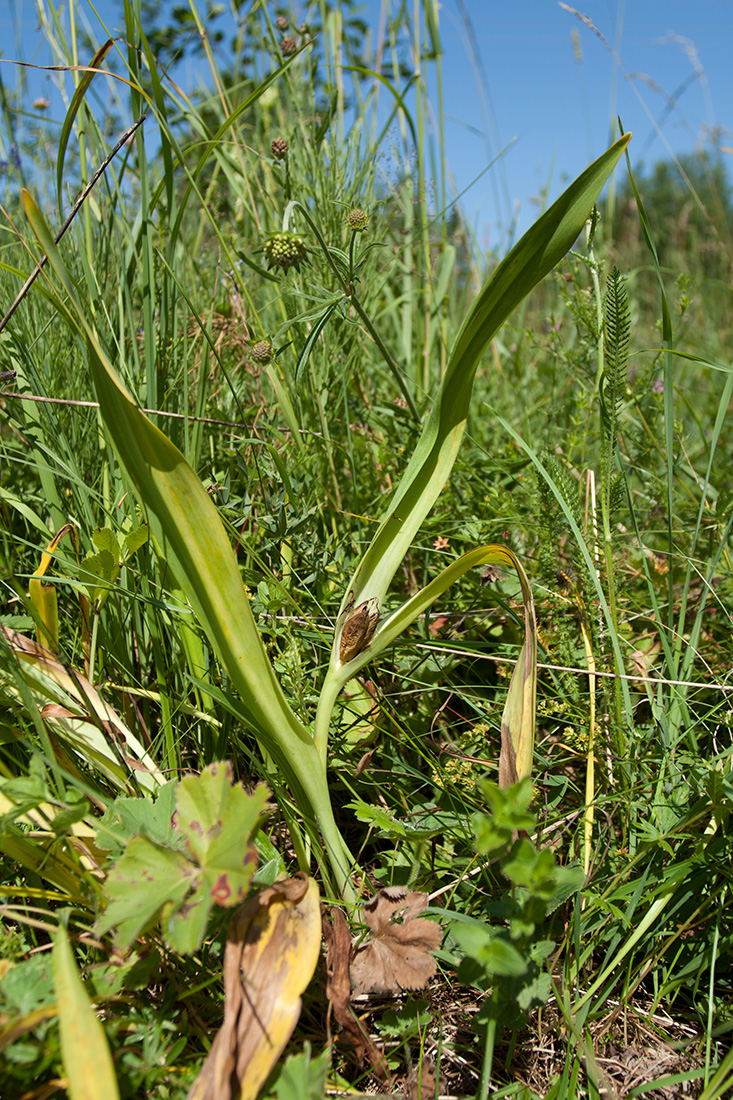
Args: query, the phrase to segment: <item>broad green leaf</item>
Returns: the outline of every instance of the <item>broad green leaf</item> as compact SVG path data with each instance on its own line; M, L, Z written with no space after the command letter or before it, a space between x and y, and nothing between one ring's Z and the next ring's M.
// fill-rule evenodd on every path
M164 559L177 587L183 589L242 700L242 707L263 749L270 755L289 784L302 811L311 810L321 828L339 889L348 889L348 873L352 861L333 818L325 767L310 735L288 705L256 627L239 568L215 505L181 452L136 406L108 359L76 299L74 287L38 207L25 189L21 196L28 219L66 293L76 326L85 336L89 364L105 425L115 448L147 510L150 529L159 555Z
M143 835L161 844L173 844L175 835L171 820L175 811L176 782L171 781L158 789L154 803L151 797L132 798L118 797L108 808L98 823L96 843L100 849L121 853L126 843L135 835Z
M120 569L118 558L118 550L115 546L115 551L111 552L106 548L95 554L86 555L79 568L79 579L84 585L91 601L102 601L110 592L119 575Z
M321 1100L326 1094L326 1080L330 1064L330 1050L328 1046L318 1057L312 1057L310 1043L305 1041L303 1053L291 1055L285 1063L275 1085L274 1091L277 1100Z
M518 242L487 281L463 323L450 357L446 372L416 447L378 531L358 567L344 598L342 612L352 597L357 604L376 595L381 604L388 587L421 524L449 478L465 428L476 370L484 349L515 308L552 268L561 260L581 232L604 185L631 138L627 133L581 174Z
M243 840L255 829L265 804L268 791L261 783L253 795L248 795L240 784L232 784L230 765L221 763L209 765L200 776L187 776L181 781L177 793L177 816L176 827L186 838L186 849L203 866L214 866L233 875L232 889L227 892L226 884L222 883L218 904L233 905L242 900L241 892L236 886L236 877L241 866L244 845Z
M631 138L627 133L581 174L560 198L544 213L502 261L482 289L461 327L435 400L416 447L372 543L361 560L343 598L338 620L342 630L350 608L374 600L381 606L389 586L415 535L449 478L465 429L476 370L485 348L514 309L567 252L581 232L606 181ZM529 584L515 557L511 557L520 579L525 607L525 641L513 674L502 720L502 748L500 762L500 786L507 787L531 773L534 745L536 674L536 633ZM399 633L413 617L405 612L414 602L410 601L378 630L362 657L349 662L344 672L339 657L341 629L335 631L331 657L316 724L316 739L321 757L325 760L328 717L336 697L347 679Z
M119 556L119 545L114 531L110 527L95 528L92 534L92 540L99 551L107 551L117 560Z
M65 930L60 928L56 934L53 950L53 970L56 989L62 1058L68 1083L68 1093L71 1100L117 1100L119 1093L113 1062L103 1028L93 1008L80 977Z
M104 889L110 904L95 926L100 936L113 928L117 928L116 939L120 947L126 949L140 935L154 924L166 906L172 911L181 904L193 885L197 882L198 868L181 853L162 846L144 837L134 837L128 844L124 854L115 864L109 874Z
M527 961L514 945L487 926L454 923L450 926L452 934L467 956L476 961L488 975L511 976L520 976L527 971Z
M123 543L123 556L125 560L133 554L148 541L149 533L147 526L142 524L124 536Z

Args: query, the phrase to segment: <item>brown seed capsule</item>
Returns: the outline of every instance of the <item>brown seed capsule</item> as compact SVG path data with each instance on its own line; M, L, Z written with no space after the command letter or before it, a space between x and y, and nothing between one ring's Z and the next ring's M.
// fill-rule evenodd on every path
M287 30L289 24L288 19L284 16L279 16L276 20L276 27L281 31Z
M378 598L373 597L352 609L342 629L339 647L339 659L342 664L350 662L369 644L375 632L380 616Z
M272 361L274 354L273 346L269 340L263 339L255 343L252 347L250 353L252 360L256 363L266 365Z
M287 156L289 149L287 141L282 138L275 138L271 144L271 151L273 156L278 160L284 160Z
M294 38L287 36L281 40L280 45L281 52L285 56L289 56L293 54L297 51L297 44Z

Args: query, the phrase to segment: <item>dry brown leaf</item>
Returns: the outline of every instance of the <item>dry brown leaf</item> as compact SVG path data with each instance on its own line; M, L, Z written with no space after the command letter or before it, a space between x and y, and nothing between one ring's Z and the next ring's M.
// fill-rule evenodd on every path
M301 872L292 877L261 890L235 912L229 927L223 965L225 996L224 1020L201 1070L188 1095L188 1100L254 1100L289 1039L300 1015L302 994L313 975L320 954L321 922L317 883Z
M437 1093L445 1092L445 1082L441 1074L440 1080L436 1082L435 1067L424 1058L419 1066L415 1066L403 1083L404 1100L434 1100L437 1085Z
M345 916L341 910L334 908L331 912L334 927L324 920L324 934L328 947L326 993L336 1019L341 1026L345 1037L352 1047L359 1066L367 1060L375 1073L381 1080L391 1085L391 1078L384 1055L374 1044L361 1021L356 1018L350 1006L351 984L349 976L349 959L351 947L351 938Z
M354 995L370 992L397 992L401 989L418 989L426 985L437 969L435 960L428 952L439 947L442 937L441 928L435 923L417 916L427 906L428 896L422 893L408 893L398 888L387 888L379 891L364 907L364 918L374 934L367 944L357 949L351 964L350 972ZM403 918L401 923L390 923L399 912Z

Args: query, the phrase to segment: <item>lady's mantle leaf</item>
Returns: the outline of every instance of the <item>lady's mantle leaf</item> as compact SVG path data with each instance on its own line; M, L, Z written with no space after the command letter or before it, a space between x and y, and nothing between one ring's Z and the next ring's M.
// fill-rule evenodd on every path
M442 931L436 923L416 916L427 906L428 896L422 893L408 893L390 888L378 892L364 907L365 920L375 934L365 946L358 949L351 963L350 972L354 994L373 992L397 992L401 989L418 989L426 985L437 969L435 960L428 952L440 946ZM401 911L405 911L401 924L394 924L389 921Z
M125 852L112 868L105 887L110 904L96 925L100 934L116 926L118 946L124 948L162 915L167 942L174 950L184 953L195 951L202 941L212 905L232 906L243 901L256 865L256 855L251 840L267 797L267 789L261 784L250 797L239 784L232 786L231 770L227 764L212 764L199 776L188 776L178 785L173 820L176 845L159 843L144 836L135 836L128 842Z

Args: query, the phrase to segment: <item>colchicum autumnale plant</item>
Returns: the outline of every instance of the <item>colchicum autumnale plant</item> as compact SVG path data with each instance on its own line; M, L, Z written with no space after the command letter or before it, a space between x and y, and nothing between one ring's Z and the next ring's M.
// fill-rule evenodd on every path
M593 163L528 231L489 277L464 321L413 454L372 541L358 565L343 597L313 731L306 728L289 705L260 637L232 548L215 506L199 478L179 450L136 406L107 356L84 309L40 211L28 191L22 194L27 217L68 299L60 309L85 341L90 372L106 430L147 514L156 552L190 603L242 701L242 709L260 745L284 777L309 828L319 827L325 844L336 890L347 900L354 898L350 875L354 863L335 822L328 793L327 760L329 727L335 699L349 679L394 641L443 592L471 567L490 563L511 566L517 572L524 602L525 640L510 685L502 723L501 783L507 785L531 773L535 712L536 644L531 588L518 558L504 546L483 546L464 554L397 610L384 617L381 612L391 582L417 532L449 478L464 433L476 370L484 349L513 310L566 253L581 232L599 194L630 138L626 134ZM270 266L295 267L306 258L303 239L285 231L271 238L264 252ZM354 287L346 284L343 296L359 308Z

